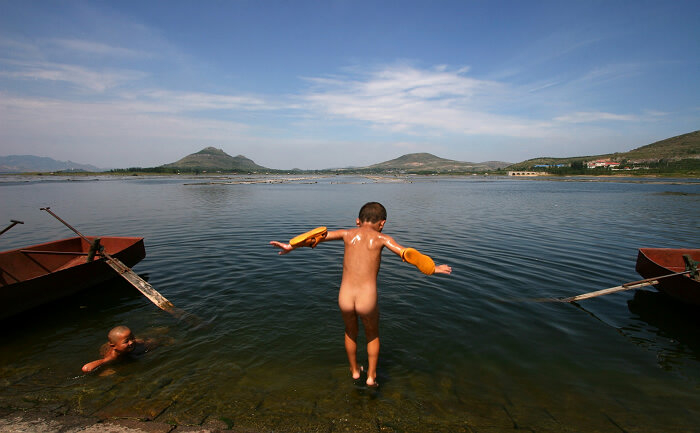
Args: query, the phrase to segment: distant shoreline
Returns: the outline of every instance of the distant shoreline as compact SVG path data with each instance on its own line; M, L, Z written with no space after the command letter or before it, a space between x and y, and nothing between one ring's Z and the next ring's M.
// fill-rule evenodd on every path
M50 174L18 173L6 174L0 173L0 179L7 179L4 181L28 182L44 180L49 181L66 182L105 181L121 179L126 180L143 178L181 179L184 185L196 186L217 185L240 185L307 184L326 183L335 184L358 183L411 183L442 179L454 179L458 178L471 179L513 180L521 182L534 181L609 183L626 183L668 185L700 185L700 177L663 175L654 175L634 176L626 174L622 175L551 175L527 176L508 176L504 174L464 174L460 175L450 174L310 174L306 175L296 174L238 174L234 173L224 174L187 174L141 173L135 174L99 173L72 173L68 174L56 173Z
M20 178L35 177L45 177L49 178L58 177L78 178L91 177L117 178L142 177L162 177L190 179L223 179L227 178L240 179L245 177L250 178L285 178L310 180L314 179L332 177L365 177L369 179L385 179L420 178L492 177L536 181L570 181L593 182L617 182L644 183L644 179L672 179L692 181L700 179L700 175L662 174L648 174L642 175L626 174L605 174L557 175L547 174L535 176L520 177L510 176L500 172L482 173L389 173L336 173L330 172L258 173L183 173L179 174L167 173L122 173L100 172L69 172L65 173L57 172L25 172L23 173L0 173L0 177L16 177ZM259 180L253 181L237 181L233 183L276 183Z

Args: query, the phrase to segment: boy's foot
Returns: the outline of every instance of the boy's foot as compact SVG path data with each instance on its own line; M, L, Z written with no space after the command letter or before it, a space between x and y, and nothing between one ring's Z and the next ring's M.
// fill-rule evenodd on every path
M354 381L355 381L359 380L361 376L361 372L365 371L361 365L358 371L352 371L352 368L351 371L352 377Z
M366 381L366 383L367 387L372 388L378 388L379 385L375 377L374 379L369 377L368 377Z

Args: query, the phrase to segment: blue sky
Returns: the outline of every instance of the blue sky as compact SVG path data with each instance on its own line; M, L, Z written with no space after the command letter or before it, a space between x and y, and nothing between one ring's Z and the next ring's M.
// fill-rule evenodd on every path
M234 156L241 154L266 167L307 169L369 165L414 152L429 152L444 158L475 162L494 160L516 162L539 156L575 156L624 151L700 128L700 2L696 1L265 1L29 1L0 0L0 155L30 154L112 168L166 164L211 145Z

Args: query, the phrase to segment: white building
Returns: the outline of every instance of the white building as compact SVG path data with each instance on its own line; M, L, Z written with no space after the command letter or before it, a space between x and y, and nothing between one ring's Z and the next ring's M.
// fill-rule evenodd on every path
M600 167L609 168L617 168L620 164L620 163L607 160L597 160L595 161L591 161L587 162L587 168L596 168Z

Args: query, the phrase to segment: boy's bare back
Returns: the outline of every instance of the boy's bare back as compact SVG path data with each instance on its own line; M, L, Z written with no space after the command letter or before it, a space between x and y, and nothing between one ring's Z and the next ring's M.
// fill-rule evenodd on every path
M380 267L382 251L383 247L400 248L391 237L381 234L384 222L358 222L358 228L333 231L328 233L326 240L342 239L344 243L344 254L342 279L339 292L339 306L342 312L355 313L361 316L369 316L377 311L377 277Z
M380 267L382 248L387 247L394 249L401 249L392 238L381 233L380 223L363 223L357 228L329 232L327 240L331 240L337 237L342 238L344 245L343 276L341 286L371 287L376 288L376 280Z

